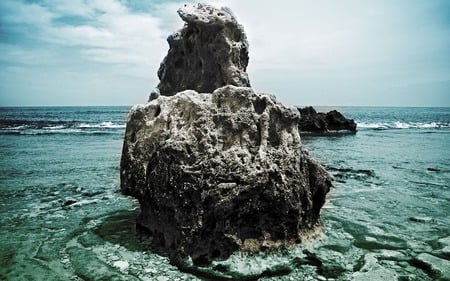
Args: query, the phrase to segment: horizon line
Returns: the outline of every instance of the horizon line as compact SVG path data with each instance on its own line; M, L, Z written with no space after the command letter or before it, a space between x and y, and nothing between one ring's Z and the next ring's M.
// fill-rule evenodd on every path
M312 106L313 107L379 107L402 108L450 108L450 105L287 105L293 107L300 108ZM131 107L138 104L148 104L146 103L135 103L137 104L121 105L5 105L1 105L0 108L28 108L49 107Z

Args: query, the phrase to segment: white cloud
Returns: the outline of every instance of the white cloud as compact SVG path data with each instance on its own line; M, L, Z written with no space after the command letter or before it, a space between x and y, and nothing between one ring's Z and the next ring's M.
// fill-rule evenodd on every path
M374 96L384 97L387 103L396 102L389 90L398 91L395 85L413 85L419 81L448 82L450 73L450 62L448 48L450 46L449 25L438 22L448 20L441 6L442 1L429 2L425 1L338 1L329 0L307 1L277 1L261 0L257 2L233 0L215 0L216 6L229 6L247 31L250 47L249 73L252 84L257 90L273 92L290 104L302 104L306 99L321 104L339 103L350 104L354 101L347 96L359 96L369 104L373 101L383 99ZM401 91L416 91L415 87L405 88Z
M2 67L0 102L5 101L13 105L15 99L20 105L29 100L26 104L40 104L44 101L48 103L55 97L54 103L59 104L66 102L74 104L73 91L83 91L76 96L89 104L91 101L100 102L94 96L104 96L106 92L111 99L104 103L126 104L147 99L147 93L158 84L156 74L160 62L166 54L168 47L165 39L171 31L163 29L173 20L163 19L150 13L132 11L120 1L114 0L83 1L79 0L64 1L60 0L47 0L32 4L14 0L4 0L0 2L1 25L14 35L13 42L0 42L0 63ZM75 88L63 87L60 85L71 85ZM127 87L131 90L124 95L124 91ZM172 19L177 18L175 9ZM8 96L14 91L16 96ZM156 6L160 10L168 9ZM51 98L44 98L52 93ZM83 104L82 100L76 104Z
M5 1L0 4L0 11L3 11L1 21L12 24L21 24L38 25L36 26L47 24L52 20L54 15L49 11L45 8L37 4L33 3L26 5L20 2L12 1Z
M103 1L51 1L47 0L41 5L10 2L14 13L2 20L12 24L32 25L35 34L26 34L35 42L34 46L26 46L33 49L46 48L49 43L54 51L59 47L76 47L84 59L98 62L127 64L134 65L138 68L145 67L154 68L165 54L167 47L165 40L168 33L160 28L161 20L149 14L139 14L132 12L118 1L113 0ZM73 15L85 17L78 23L66 23L55 20ZM21 59L19 56L11 59ZM57 50L54 55L58 55Z
M89 17L94 15L93 10L88 5L87 1L81 0L69 0L71 1L63 0L42 0L42 5L53 12L55 14L61 16L74 16Z

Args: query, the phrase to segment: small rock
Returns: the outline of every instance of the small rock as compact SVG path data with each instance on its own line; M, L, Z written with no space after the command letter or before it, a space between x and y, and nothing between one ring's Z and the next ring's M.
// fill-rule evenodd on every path
M450 246L446 246L442 249L442 253L445 257L450 258Z
M427 222L431 222L433 219L430 217L421 217L416 216L408 218L412 221L417 222L423 222L421 223Z
M373 237L369 236L366 236L365 239L366 241L371 242L377 242L377 239Z
M441 170L437 168L430 167L426 169L429 171L434 172L440 172Z
M446 246L450 246L450 236L449 236L442 238L437 241L442 245Z
M126 261L115 261L113 264L114 266L118 268L122 271L126 270L129 266L129 263Z
M63 207L69 206L77 202L76 200L72 199L68 199L63 203Z

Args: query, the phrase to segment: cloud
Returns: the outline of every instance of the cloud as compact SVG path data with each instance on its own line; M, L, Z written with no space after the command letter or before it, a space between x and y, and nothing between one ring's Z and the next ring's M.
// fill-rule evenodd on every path
M450 104L448 96L450 71L449 2L444 0L429 1L413 0L352 1L348 0L288 1L277 2L262 0L257 2L232 0L214 0L216 6L229 6L244 26L250 43L250 62L248 70L252 84L257 90L276 94L281 100L290 104L393 104ZM5 96L14 91L19 105L28 98L30 103L40 103L46 92L70 91L56 86L54 82L81 87L84 93L79 94L80 103L90 103L95 95L103 97L103 92L108 92L113 103L124 104L145 100L148 91L157 84L156 71L168 48L166 37L181 27L182 23L175 13L183 1L141 0L42 0L38 1L2 0L0 4L0 65L2 72L0 79L0 102L14 103L14 97ZM51 95L58 104L68 102L63 93ZM135 91L122 97L127 85ZM432 94L433 100L428 101L423 89ZM408 93L417 98L408 100ZM39 100L29 92L38 93Z
M1 19L6 27L10 25L22 27L21 34L25 38L34 42L24 47L36 49L50 47L62 49L72 47L76 47L83 59L99 62L138 65L138 69L142 67L151 67L155 62L156 58L148 54L164 54L166 32L160 28L160 19L147 14L140 14L132 13L128 8L113 0L105 1L45 1L39 4L34 3L12 2L3 3L2 11L9 10L8 16ZM78 22L67 23L60 19L78 15ZM12 60L19 61L27 57L9 56ZM99 57L91 55L96 53ZM57 49L54 56L58 55Z
M253 85L256 89L275 93L284 101L291 104L354 104L357 99L359 104L446 104L450 107L450 98L445 98L442 85L447 85L450 78L450 61L449 57L450 41L449 33L450 19L448 12L450 5L449 1L422 1L418 0L406 1L353 1L345 0L337 2L330 0L306 1L287 1L277 2L262 0L256 5L249 1L227 0L217 0L216 4L230 7L245 26L250 44L250 59L249 74ZM425 93L419 94L426 87L416 87L420 83L426 84L430 92L436 91L439 98L428 102ZM409 92L424 98L412 100L396 99L395 95L405 95Z
M92 95L104 91L111 91L110 85L112 80L120 80L125 85L138 82L141 88L134 95L140 95L140 102L146 99L147 92L157 84L156 72L160 62L167 52L168 47L165 39L173 30L165 30L172 25L176 16L169 20L144 11L137 11L126 2L113 0L82 1L78 0L65 1L61 0L47 0L28 2L13 0L2 0L0 4L0 33L5 40L0 41L0 65L3 73L0 80L3 84L0 94L0 106L3 102L13 103L14 97L6 96L15 91L24 97L20 99L20 103L28 97L31 103L41 104L46 93L62 89L54 84L56 77L68 84L73 84L71 80L76 80L86 93L78 95L88 103ZM172 5L154 4L149 10L168 13L167 8ZM122 104L136 101L137 98L126 101L126 97L120 98L118 93L113 93L117 102ZM55 103L66 103L62 92L59 99L55 99ZM42 94L39 99L29 94L36 91ZM99 73L108 78L94 79ZM38 76L45 77L46 81L38 81Z

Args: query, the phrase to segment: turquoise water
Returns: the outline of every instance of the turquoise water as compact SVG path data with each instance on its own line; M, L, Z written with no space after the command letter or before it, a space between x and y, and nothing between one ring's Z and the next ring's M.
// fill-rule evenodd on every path
M119 165L126 118L129 107L40 107L36 108L0 108L0 257L0 280L200 280L199 275L244 277L249 276L256 280L261 273L261 280L431 280L439 278L447 281L450 277L440 270L449 260L448 244L450 239L450 108L406 108L352 107L336 108L347 116L356 120L359 127L357 134L322 137L302 135L302 141L311 154L326 166L334 178L334 186L322 211L324 233L320 239L298 247L275 253L263 253L253 256L235 255L208 268L197 270L195 274L183 272L162 255L152 252L150 237L135 228L134 219L139 211L138 202L119 193ZM419 263L417 258L425 253L437 258L428 264ZM218 264L229 272L216 272Z

